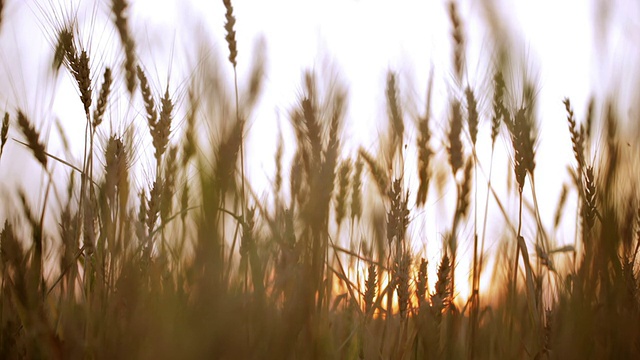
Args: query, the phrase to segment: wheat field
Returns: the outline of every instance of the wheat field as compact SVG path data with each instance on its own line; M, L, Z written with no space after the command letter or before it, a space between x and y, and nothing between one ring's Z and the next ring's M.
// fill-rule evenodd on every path
M562 175L541 172L547 160L538 153L538 144L548 136L540 118L539 85L512 44L496 35L483 57L490 66L470 77L468 21L456 0L442 2L448 18L450 68L432 67L424 98L416 101L418 110L409 109L400 69L390 69L380 87L386 118L374 146L350 143L344 129L349 126L349 85L314 69L304 70L283 121L278 127L267 187L258 188L248 139L258 118L267 70L263 51L242 58L233 0L222 0L215 28L224 35L219 61L205 51L208 38L199 32L190 35L200 52L186 56L194 61L167 67L167 59L152 59L144 48L151 41L135 30L128 0L90 1L86 12L54 2L31 1L29 5L47 42L46 67L29 70L40 76L34 101L8 95L14 83L3 85L0 170L24 168L28 182L2 180L3 220L0 241L0 358L57 358L390 359L640 358L640 193L637 189L640 147L634 137L634 116L621 99L635 95L594 91L586 109L574 109L570 97L556 99L563 110L564 145L573 151ZM25 3L0 0L0 33L6 32L7 19ZM67 104L61 119L55 119L47 90ZM542 190L535 181L558 180L561 194ZM432 73L448 72L448 89L438 89ZM503 20L486 16L498 34ZM542 202L556 204L554 213L541 209ZM82 125L69 134L65 130L72 121ZM182 51L177 40L170 51Z

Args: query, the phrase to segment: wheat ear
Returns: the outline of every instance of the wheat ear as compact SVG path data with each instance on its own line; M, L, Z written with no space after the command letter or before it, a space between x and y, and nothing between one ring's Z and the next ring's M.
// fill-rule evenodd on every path
M421 206L425 204L429 187L430 174L430 161L433 154L433 151L429 144L431 136L431 132L429 126L429 119L431 115L431 104L433 89L433 82L434 78L433 73L433 68L431 70L426 96L426 106L424 115L418 119L418 128L419 134L416 146L418 150L418 173L420 182L419 183L416 200L416 205Z
M40 135L22 111L19 110L17 115L18 125L25 137L28 145L32 150L35 157L46 170L47 167L47 161L46 150L44 144L40 140Z
M411 255L406 251L402 251L402 253L398 255L398 259L394 265L395 281L396 289L398 297L398 302L401 319L406 319L408 310L410 305L409 271L411 264Z
M101 124L106 108L107 101L111 91L112 77L111 68L107 67L104 72L102 85L97 102L96 107L93 114L93 125L94 129Z
M492 149L495 145L495 143L500 130L501 123L501 119L503 115L504 109L503 99L506 85L505 84L502 73L501 71L497 71L494 75L493 82L494 87L493 102L493 113L491 125L491 131Z
M111 8L115 18L114 21L118 33L125 52L125 57L123 66L125 70L127 89L131 95L136 88L136 68L135 43L130 33L129 28L128 19L126 16L126 10L129 6L127 1L123 0L113 0Z
M389 181L387 176L381 165L365 150L361 148L359 151L359 155L367 164L375 180L379 190L381 194L387 194L387 190L389 186Z
M398 94L396 75L390 71L387 76L386 89L386 94L388 114L392 130L391 134L390 149L390 154L394 155L397 150L402 148L404 131L404 122L401 107L399 103Z
M417 276L415 283L416 283L416 296L418 300L418 306L421 310L423 306L427 303L428 281L428 275L427 268L428 262L423 258L421 258Z
M473 147L476 145L477 136L478 130L479 116L477 108L477 102L473 91L470 87L466 87L465 94L467 103L468 115L467 120L468 128Z
M338 192L336 196L335 215L336 213L336 222L339 227L346 214L347 206L347 198L350 185L351 162L348 160L344 160L340 165L338 171L338 175L337 179L338 183Z
M0 132L0 158L2 157L4 146L5 146L8 139L9 124L10 116L8 112L5 112L5 114L2 123L2 128Z
M578 127L571 104L569 98L565 98L563 102L565 106L567 113L567 118L571 135L571 139L573 148L574 155L576 159L578 165L577 169L578 169L577 173L581 174L585 166L584 147L584 140L585 134L583 126Z
M359 219L362 214L362 196L361 192L362 178L362 173L364 164L360 158L358 157L356 161L352 180L351 182L352 186L351 191L351 218L354 222L357 217Z
M460 103L456 100L451 102L450 124L448 136L449 144L448 148L449 162L451 166L454 177L463 164L463 152L462 143L460 137L462 129L462 116L460 107Z
M452 26L453 51L454 73L459 83L463 79L464 64L464 37L462 29L462 23L458 13L457 5L455 1L450 1L448 10L449 14L449 18Z
M365 306L365 312L367 315L371 315L373 311L373 307L376 296L377 290L377 277L376 266L375 264L371 264L368 269L368 275L365 284L364 300Z

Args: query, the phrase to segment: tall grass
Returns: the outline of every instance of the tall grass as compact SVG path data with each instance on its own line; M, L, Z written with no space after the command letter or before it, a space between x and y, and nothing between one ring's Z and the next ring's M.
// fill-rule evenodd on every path
M452 67L455 80L447 98L447 120L440 125L432 112L433 79L429 82L424 110L415 123L408 121L399 77L391 70L380 90L386 96L389 134L378 149L361 147L355 154L343 150L342 142L349 96L346 84L328 83L312 71L304 72L299 96L290 110L291 144L281 136L275 153L276 171L267 201L256 193L246 169L244 145L265 72L262 61L252 62L248 84L239 83L240 63L248 59L239 56L232 1L223 1L228 58L233 76L232 100L211 70L194 69L185 84L187 97L173 92L168 80L159 92L150 78L150 70L136 54L139 41L129 27L128 1L112 0L107 15L114 30L113 47L123 54L120 65L94 51L73 20L59 25L58 40L50 50L55 62L52 74L67 73L75 82L77 92L58 96L75 96L87 122L81 157L56 157L27 110L7 103L2 125L0 155L9 147L26 147L47 176L39 209L20 188L15 189L18 201L5 203L8 215L0 234L0 358L456 358L636 358L640 356L640 290L637 253L640 247L640 199L637 192L637 150L622 139L626 123L617 111L615 98L592 102L582 123L567 98L568 141L577 161L568 165L573 183L564 187L553 229L544 228L541 218L536 191L536 145L546 134L538 128L536 90L512 62L497 62L486 76L487 90L467 84L464 21L455 2L448 2L453 44ZM411 226L443 183L455 188L453 213L440 216L447 220L437 256L417 251L413 244L428 237ZM515 188L504 190L494 187L494 153L506 150L510 161L504 166L515 179ZM148 129L134 132L112 126L120 116L134 116ZM575 239L567 245L555 244L556 232L567 225L576 225ZM470 275L459 271L462 244L472 244ZM570 193L576 193L579 211L574 215L561 211ZM504 246L491 255L484 246L486 238L502 238ZM505 218L502 233L488 232L488 221ZM492 269L494 280L486 291L481 288L481 276ZM136 176L146 157L150 160L146 180ZM53 164L65 170L62 183L53 175ZM292 162L284 161L284 147L294 146ZM468 280L471 291L466 299L459 292ZM490 145L490 157L485 158L477 148ZM135 110L123 115L115 109L123 105ZM53 217L57 226L48 226L45 217ZM420 184L409 183L414 170ZM443 167L447 176L434 177ZM601 118L593 108L605 108ZM489 110L480 104L490 100ZM484 187L488 197L478 196Z

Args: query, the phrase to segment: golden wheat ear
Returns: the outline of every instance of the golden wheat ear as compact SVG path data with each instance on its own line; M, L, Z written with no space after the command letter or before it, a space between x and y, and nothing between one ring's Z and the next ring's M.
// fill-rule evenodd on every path
M428 262L423 258L421 258L419 266L417 275L415 280L416 288L416 296L418 300L418 306L419 310L422 309L423 305L427 304L428 282L428 274L427 270Z
M374 308L373 306L374 304L377 292L377 273L375 264L371 264L368 269L368 274L365 283L364 301L365 307L365 313L368 315L372 315Z
M398 258L394 265L395 282L401 319L406 320L408 315L407 313L410 306L410 297L409 270L411 266L411 256L408 251L402 251L402 253L397 256Z

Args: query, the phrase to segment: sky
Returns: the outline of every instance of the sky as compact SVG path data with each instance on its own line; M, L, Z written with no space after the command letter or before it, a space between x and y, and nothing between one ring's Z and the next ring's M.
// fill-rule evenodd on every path
M398 73L400 94L408 123L422 114L429 75L434 75L433 128L437 139L445 139L447 113L445 105L456 87L451 68L451 32L446 1L397 0L233 0L238 46L238 74L241 86L248 76L255 44L263 37L267 51L267 70L263 95L250 121L247 148L247 170L256 188L267 188L274 169L273 158L277 131L290 132L288 115L301 91L302 72L309 68L326 75L337 74L348 90L349 104L343 138L346 151L354 154L360 146L374 152L380 135L385 131L386 113L384 90L388 70ZM504 21L499 37L513 39L513 51L522 59L539 90L539 122L541 135L537 148L537 184L543 223L550 227L561 186L568 181L567 165L573 160L563 98L570 97L578 119L584 118L588 98L592 93L601 96L637 86L630 75L638 69L639 6L628 0L592 0L488 1L458 1L467 44L467 68L465 82L475 90L482 109L490 110L490 88L492 32L487 25L487 10L492 4ZM83 131L82 111L75 97L53 97L54 93L74 93L71 78L52 80L47 74L52 48L51 14L61 9L78 8L78 14L91 20L83 25L92 30L90 40L96 48L112 42L116 35L108 20L108 1L102 1L96 6L69 0L7 1L0 37L0 81L11 84L12 92L1 94L0 103L27 108L39 120L49 138L48 149L55 154L62 144L51 121L58 117L70 139L81 139ZM227 50L224 40L224 8L221 1L132 0L129 17L139 46L141 62L151 69L153 86L163 90L170 74L170 90L185 95L181 86L179 69L194 57L181 44L188 43L196 30L207 33L222 72L230 79L231 69L225 61ZM29 163L29 154L12 143L9 150L14 161L3 159L0 165L12 177L5 177L0 191L7 192L16 184L37 188L43 179L33 176L37 165ZM446 229L432 214L452 209L440 198L432 195L417 231L426 231L427 237L439 241ZM509 164L509 140L503 135L497 146L496 163ZM489 143L489 119L485 118L480 130L480 142ZM558 234L558 243L575 238L569 226ZM480 146L477 153L488 169L489 146ZM494 176L506 178L507 167L497 170ZM99 59L106 62L117 60L116 54ZM629 107L623 110L635 115L636 109ZM480 200L486 195L479 189ZM418 241L415 248L425 247ZM440 255L432 251L435 260Z

